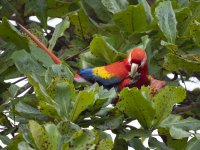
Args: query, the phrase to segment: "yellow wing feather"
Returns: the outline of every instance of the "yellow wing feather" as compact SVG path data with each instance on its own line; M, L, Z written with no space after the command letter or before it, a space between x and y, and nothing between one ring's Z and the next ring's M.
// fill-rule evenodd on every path
M93 75L98 76L104 79L110 79L114 76L113 75L109 73L109 72L105 70L105 67L97 67L93 69Z

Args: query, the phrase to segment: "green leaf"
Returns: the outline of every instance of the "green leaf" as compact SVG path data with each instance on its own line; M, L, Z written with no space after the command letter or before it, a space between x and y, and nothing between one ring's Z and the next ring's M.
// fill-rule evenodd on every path
M33 139L35 144L36 145L38 149L43 150L54 150L52 149L54 145L52 145L54 144L50 142L53 142L48 138L48 134L45 130L44 127L37 123L36 121L30 120L29 123L29 128Z
M141 32L146 31L148 23L147 22L146 13L144 8L143 5L139 4L141 5L135 5L137 6L132 5L128 6L128 8L127 9L120 12L114 15L113 18L115 22L125 33L130 34L134 33L135 32Z
M83 39L87 39L94 34L97 33L97 29L92 23L89 19L87 15L85 13L83 9L79 9L78 11L71 14L69 14L69 19L71 24L75 26L75 33Z
M160 127L167 128L169 128L173 126L177 128L181 128L188 131L191 130L198 130L200 127L200 120L199 120L189 117L185 119L181 119L181 117L179 116L174 115L170 115L169 117L162 121L162 124L161 122Z
M161 137L163 137L163 140L167 141L165 142L167 146L174 149L175 150L185 150L187 144L188 138L179 139L175 139L172 137L171 136L168 130L169 129L159 128L158 132ZM164 134L164 138L163 136Z
M113 145L113 144L112 140L106 139L102 139L98 144L97 146L97 150L105 150L112 149Z
M18 111L20 113L26 113L30 115L36 115L34 116L39 115L40 115L40 112L38 110L31 106L20 101L16 104L15 108L17 112Z
M184 7L185 5L185 7L189 5L189 0L178 0L178 2L180 6L180 7Z
M85 110L89 105L93 104L94 100L94 94L93 92L81 91L80 91L76 97L74 106L72 111L71 114L70 120L75 121L77 119L81 112Z
M47 1L45 0L29 0L31 1L27 1L26 4L26 12L27 14L30 10L33 11L40 21L44 29L47 30Z
M175 43L176 35L177 29L176 31L176 26L177 22L175 16L175 14L170 1L163 1L165 2L160 2L158 6L156 7L155 11L155 15L158 21L158 25L166 38L167 38L168 42L173 43Z
M37 16L41 22L41 23L45 30L47 30L47 5L46 0L34 0L35 6L34 10Z
M132 118L136 118L139 122L144 128L148 128L151 127L153 118L155 113L155 111L152 105L152 102L146 99L145 95L143 95L143 91L137 90L139 89L135 88L130 89L126 88L119 94L120 101L121 102L117 103L117 107L120 111L124 112L127 116Z
M20 87L14 84L12 84L9 88L8 90L11 96L11 97L15 97L17 93L20 88Z
M113 143L111 135L106 133L107 132L99 131L101 130L97 131L98 141L97 146L96 144L97 150L99 150L112 149L113 147Z
M18 149L21 150L35 150L29 146L29 144L23 141L18 144Z
M112 19L112 15L108 10L103 4L101 0L82 0L82 5L83 5L85 10L89 10L87 12L90 17L91 15L91 18L93 18L99 20L101 21L99 22L108 22ZM96 15L96 17L93 17L92 15ZM90 12L92 11L93 13Z
M105 64L104 60L98 57L95 57L95 56L90 53L92 52L86 52L80 55L80 68L86 68L100 66L106 65Z
M146 149L141 140L137 138L134 138L132 139L128 142L129 146L133 147L135 150L146 150Z
M2 23L0 23L0 37L7 42L13 44L18 48L16 49L24 49L29 50L28 42L27 38L26 38L20 34L20 32L16 30L16 28L12 25L10 24L6 18L3 18Z
M128 5L128 1L124 0L116 0L118 1L114 0L101 0L102 4L107 8L107 10L114 14L119 12L126 8Z
M153 18L151 14L151 8L146 0L138 0L138 2L144 6L147 18L150 23L153 19Z
M48 7L47 11L47 15L50 17L60 17L65 15L70 12L75 11L80 8L80 5L78 4L79 0L72 1L72 0L64 2L64 1L47 0L46 0L47 2L47 7Z
M192 55L193 59L193 60L190 59L190 55L189 54L187 55L178 56L174 54L170 53L165 56L165 60L163 65L167 70L172 71L176 71L174 72L179 71L177 72L183 71L189 74L193 73L194 72L199 72L200 68L199 69L200 62L198 57L200 56L198 55L197 55L193 57ZM195 59L196 58L198 59Z
M53 65L49 68L48 69L45 74L45 79L46 83L50 83L56 78L60 78L64 80L62 81L69 81L71 84L73 81L74 76L70 70L66 65L60 64L55 64Z
M1 17L6 17L4 16L9 17L14 14L20 19L20 22L22 18L21 17L19 11L16 7L16 5L19 6L23 5L22 4L22 2L20 1L13 1L1 0L0 3L0 11L1 9L0 14Z
M192 134L182 129L174 127L173 125L170 129L170 135L175 139L180 139L191 136Z
M12 57L15 62L15 64L19 71L24 74L31 74L33 72L37 74L44 74L44 68L41 67L37 62L37 61L32 58L31 55L24 50L19 50L21 51L14 52L12 56Z
M198 150L200 146L200 140L196 139L194 136L188 143L186 149L187 150Z
M54 105L54 107L57 111L59 115L63 118L67 118L69 117L69 113L71 110L71 102L74 98L74 92L73 85L69 84L71 83L65 82L60 82L55 80L55 82L53 82L53 84L49 87L47 92L48 92L51 97L53 98L56 103L56 105Z
M22 134L20 134L16 135L16 136L12 138L11 142L7 145L6 149L11 150L15 150L18 146L18 145L22 140L23 142L23 138ZM27 149L26 148L26 150L27 150Z
M101 59L102 59L108 64L115 62L117 60L123 59L124 54L119 53L107 42L106 41L106 37L101 36L97 36L94 38L93 39L90 44L90 50L93 55Z
M152 137L150 137L148 143L150 148L155 148L159 150L172 150L172 149L166 146L165 143L159 142L156 138Z
M120 138L117 136L114 141L114 145L113 150L120 150L118 149L123 150L127 150L128 148L128 144L125 140Z
M31 54L35 59L43 64L43 66L48 67L49 67L54 64L55 64L51 57L45 52L41 49L37 47L33 46L30 46Z
M142 138L146 138L150 136L151 134L151 132L147 130L141 129L134 129L136 130L132 129L130 130L127 131L127 132L120 134L119 133L119 138L123 138L124 140L128 141L134 138L141 137Z
M178 51L178 46L174 44L167 42L166 42L162 40L161 43L161 45L165 46L166 48L172 52L174 52Z
M191 21L191 18L192 16L190 12L190 9L186 7L187 8L184 8L176 10L177 27L177 31L179 36L190 37L189 30L190 25Z
M71 139L69 146L69 150L83 150L87 149L88 145L92 150L95 146L94 144L95 140L95 136L94 132L90 130L83 129L79 131L75 133L74 133Z
M7 136L3 135L0 135L0 138L1 142L5 144L6 145L8 145L10 141L10 140Z
M200 42L200 22L199 22L195 20L194 21L191 25L190 28L190 33L193 38L193 39L198 45Z
M69 121L63 121L58 124L58 129L61 134L66 136L68 140L69 139L70 139L74 133L80 131L81 130L81 126L80 128L77 124L75 124Z
M200 10L200 5L199 1L191 0L193 1L190 1L189 7L192 13L192 16L194 20L200 21L200 14L198 13Z
M117 129L122 123L124 118L123 115L117 115L115 116L106 116L102 118L96 119L92 119L92 122L95 122L91 124L98 129L103 130L110 130Z
M67 28L69 28L70 23L68 19L69 18L64 18L62 22L61 22L57 25L56 26L54 31L52 37L49 42L49 47L47 47L51 50L53 50L54 47L58 38L62 36L63 36L64 33Z
M56 150L61 149L61 138L62 138L57 128L54 124L47 124L44 126L46 131L47 131L48 137L48 139L51 144L52 145L51 150Z
M181 87L166 86L166 87L160 90L158 94L153 97L153 101L155 102L155 109L156 111L154 115L155 121L154 125L157 125L163 120L171 113L172 109L175 104L183 101L186 95L185 90Z

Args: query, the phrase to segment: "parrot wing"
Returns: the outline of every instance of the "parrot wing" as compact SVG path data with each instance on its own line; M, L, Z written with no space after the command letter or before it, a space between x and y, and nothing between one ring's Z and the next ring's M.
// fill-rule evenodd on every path
M79 71L79 75L87 80L94 81L98 82L104 85L105 86L110 86L116 84L117 84L123 80L124 79L115 76L106 70L105 67L95 67L97 68L92 68L82 69Z

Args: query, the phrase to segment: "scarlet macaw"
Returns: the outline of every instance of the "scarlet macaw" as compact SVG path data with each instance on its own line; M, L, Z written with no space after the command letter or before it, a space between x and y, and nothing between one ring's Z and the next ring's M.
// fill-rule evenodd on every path
M148 83L148 74L147 57L146 53L143 49L139 48L136 48L132 50L131 51L126 58L122 60L111 64L106 66L92 68L82 69L77 73L81 76L75 75L75 80L79 82L81 77L82 77L87 80L91 81L95 81L99 82L105 86L112 86L118 84L122 82L123 83L120 87L121 90L122 88L121 86L125 87L131 84L133 84L139 88L143 85L147 85ZM133 79L137 71L140 75L140 77L138 81L136 83Z
M106 66L98 67L93 68L81 69L78 74L75 75L74 80L78 82L84 82L87 80L92 81L96 81L100 83L105 86L112 86L118 84L119 84L118 89L118 91L121 91L124 87L129 86L135 86L139 88L143 85L152 85L152 89L156 89L156 91L161 88L165 85L164 81L155 80L152 76L148 76L148 71L147 56L145 50L144 50L140 48L134 48L134 49L130 51L130 52L126 58L122 60L111 64ZM42 49L49 54L49 55L56 64L60 64L61 62L62 61L58 58L44 45L30 32L25 28L23 26L19 25L26 34ZM135 81L133 80L132 79L138 71L140 75L139 79Z

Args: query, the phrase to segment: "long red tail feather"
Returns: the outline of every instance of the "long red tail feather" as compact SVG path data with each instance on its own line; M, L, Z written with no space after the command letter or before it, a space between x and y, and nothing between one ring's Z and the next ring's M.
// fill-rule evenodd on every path
M35 36L28 30L26 28L19 24L19 25L24 32L35 42L38 46L39 47L47 53L52 59L56 64L60 64L61 62L61 60L50 51L43 43L39 41L39 39Z

